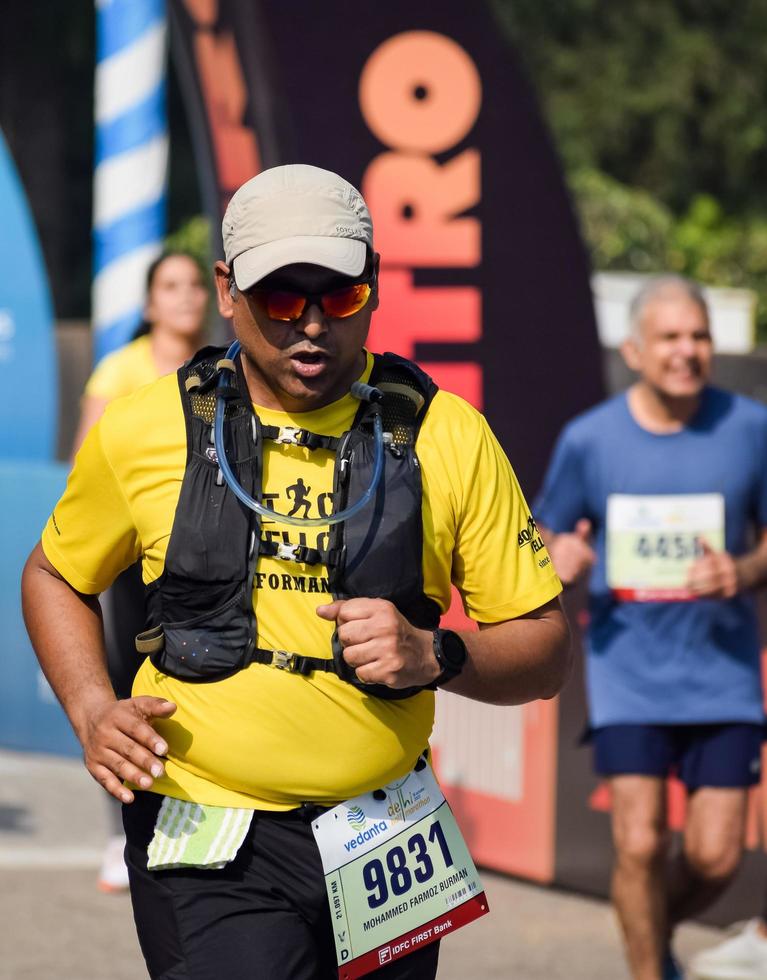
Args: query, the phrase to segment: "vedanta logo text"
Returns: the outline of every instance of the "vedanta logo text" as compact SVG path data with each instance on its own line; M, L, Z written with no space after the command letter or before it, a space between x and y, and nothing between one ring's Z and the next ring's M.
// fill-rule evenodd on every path
M388 825L386 821L380 821L372 824L369 828L362 831L349 841L343 844L347 852L360 846L388 829Z

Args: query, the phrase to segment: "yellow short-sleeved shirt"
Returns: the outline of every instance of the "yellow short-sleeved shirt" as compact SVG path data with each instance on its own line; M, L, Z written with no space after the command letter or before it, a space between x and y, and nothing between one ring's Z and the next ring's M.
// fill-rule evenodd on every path
M146 660L136 676L133 692L171 699L179 707L172 718L156 725L169 744L167 775L153 784L157 792L206 804L278 809L292 808L304 801L329 804L381 786L401 776L425 747L433 726L434 696L429 690L406 700L387 701L368 696L330 674L297 675L256 664L220 682L189 684L161 674ZM424 591L446 611L452 582L459 588L468 615L488 624L523 615L552 599L562 589L546 552L529 547L529 511L510 465L482 416L457 396L440 390L428 411L416 445L423 475ZM102 592L122 569L142 557L145 583L160 577L184 472L186 450L183 412L175 376L169 376L110 405L81 448L64 494L43 532L44 554L73 587L84 593ZM316 606L331 600L323 567L300 565L262 557L258 564L253 596L258 625L257 646L328 657L333 625L315 615ZM334 466L332 453L267 443L264 461L264 497L277 512L313 517L329 514ZM358 404L350 395L320 410L292 415L254 406L265 425L292 425L335 436L349 428ZM275 521L263 523L262 532L314 546L319 528L304 531Z
M152 357L150 336L145 334L104 357L95 368L85 387L85 396L100 398L110 401L115 398L130 394L139 388L156 380L160 376Z

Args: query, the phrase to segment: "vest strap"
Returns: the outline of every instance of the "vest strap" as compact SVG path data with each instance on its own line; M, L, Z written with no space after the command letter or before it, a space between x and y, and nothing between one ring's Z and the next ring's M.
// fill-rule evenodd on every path
M241 394L238 388L232 385L223 385L215 388L216 398L223 399L227 401L241 399ZM202 385L198 390L198 391L202 391Z
M138 653L149 656L162 651L165 640L164 633L162 625L161 625L139 633L135 638L135 646Z
M255 648L250 658L250 662L258 663L305 676L315 671L333 673L338 673L334 660L307 656L282 650L276 650L260 648Z
M308 430L291 426L279 426L262 425L262 436L281 444L297 445L311 450L318 449L323 449L335 452L340 442L339 438L315 433Z
M334 567L338 562L341 553L336 549L323 549L313 548L303 545L296 545L260 538L258 543L259 555L310 565L322 564L328 567Z

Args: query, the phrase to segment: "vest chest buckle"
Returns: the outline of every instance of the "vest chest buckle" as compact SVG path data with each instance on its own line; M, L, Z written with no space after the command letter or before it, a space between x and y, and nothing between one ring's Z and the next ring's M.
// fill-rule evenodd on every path
M287 670L292 672L295 668L295 654L284 650L274 650L272 658L272 666L281 670Z
M281 542L277 544L276 553L276 557L283 560L296 562L297 563L302 560L299 556L299 545Z
M302 429L292 426L280 426L278 434L275 441L281 444L298 445L302 445L301 437L303 433Z

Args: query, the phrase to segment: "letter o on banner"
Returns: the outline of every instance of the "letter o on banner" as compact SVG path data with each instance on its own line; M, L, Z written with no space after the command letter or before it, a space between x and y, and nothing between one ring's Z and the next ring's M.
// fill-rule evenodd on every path
M407 31L387 39L372 54L365 65L359 82L359 102L367 124L373 133L387 146L399 149L432 154L450 149L463 139L471 129L479 112L482 94L480 76L472 59L460 45L445 35L429 31Z

